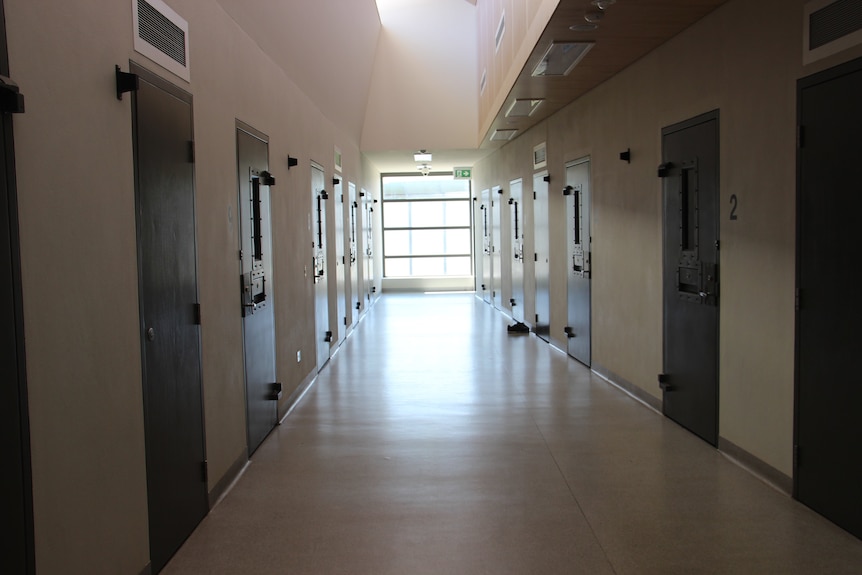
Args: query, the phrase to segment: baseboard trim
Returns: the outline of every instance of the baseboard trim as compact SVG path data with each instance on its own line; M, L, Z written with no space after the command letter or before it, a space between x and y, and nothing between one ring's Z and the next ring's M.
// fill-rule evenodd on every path
M650 394L638 386L630 382L604 367L593 362L591 368L594 373L612 385L616 387L643 404L657 412L662 414L662 403L660 399Z
M780 492L792 497L793 489L793 482L792 478L730 441L723 437L719 436L718 443L718 450L726 457L750 473Z
M285 409L284 413L278 419L279 426L284 420L293 410L302 398L309 390L317 378L317 374L315 370L312 370L298 386L293 391L283 405Z
M211 511L224 497L241 476L249 462L247 449L244 448L222 477L208 494L209 507Z

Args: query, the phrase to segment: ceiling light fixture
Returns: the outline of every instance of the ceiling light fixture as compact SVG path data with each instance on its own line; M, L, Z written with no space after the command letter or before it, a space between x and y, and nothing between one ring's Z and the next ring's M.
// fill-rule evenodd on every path
M424 149L414 154L414 161L418 163L419 162L428 162L432 161L432 153L427 153Z
M602 10L604 10L609 6L615 4L616 0L592 0L591 4L597 7Z
M593 46L594 42L552 42L547 50L532 72L532 77L543 76L564 76L568 75Z
M536 109L540 106L544 99L515 99L514 101L505 114L506 117L530 117Z
M589 12L585 13L584 18L588 23L596 23L602 20L604 16L604 12L597 12Z
M428 176L431 171L431 167L428 163L424 163L422 164L417 166L418 171L424 176Z
M491 141L507 141L512 139L518 131L517 129L496 129L492 134L490 138Z
M587 32L596 30L598 27L598 25L594 23L585 23L581 24L576 24L569 27L570 30L578 32Z

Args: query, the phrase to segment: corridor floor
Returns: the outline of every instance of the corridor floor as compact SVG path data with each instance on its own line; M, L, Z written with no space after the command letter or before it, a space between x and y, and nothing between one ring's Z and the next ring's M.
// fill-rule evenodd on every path
M413 295L385 294L323 369L307 394L255 453L246 471L163 570L164 575L423 574L815 574L862 573L862 542L743 470L706 443L614 387L533 335L507 335L507 318L470 294Z

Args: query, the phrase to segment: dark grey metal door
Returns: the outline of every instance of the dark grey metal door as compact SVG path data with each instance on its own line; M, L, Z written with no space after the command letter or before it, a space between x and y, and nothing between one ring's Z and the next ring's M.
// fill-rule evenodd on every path
M490 200L491 252L491 280L490 284L491 300L495 308L502 310L502 269L501 248L502 244L501 225L501 213L502 191L499 186L491 189Z
M523 190L522 181L518 179L510 182L510 196L508 201L511 225L510 229L511 251L512 256L510 260L511 270L512 291L509 303L513 319L519 324L523 324L525 320L524 315L524 260L523 203Z
M365 292L366 310L376 291L374 284L373 257L373 227L374 199L363 189L360 193L363 203L363 216L362 220L363 240L363 276Z
M591 366L591 274L590 185L590 159L584 159L566 166L566 185L563 190L566 206L565 212L567 236L567 324L565 328L565 335L567 339L567 350L570 355L587 366Z
M314 289L315 333L317 368L319 372L330 359L332 333L329 326L328 278L326 271L327 267L326 224L326 203L329 195L325 188L325 180L323 168L313 164L311 170L311 194L312 216L312 262Z
M481 247L482 251L479 259L482 273L479 281L483 300L489 304L493 301L492 297L493 275L492 246L493 248L491 233L492 224L491 195L490 190L483 190L480 195L480 214L479 212L481 231Z
M346 201L344 196L342 178L336 177L333 181L335 242L336 296L336 321L332 322L335 340L339 342L344 339L348 325L346 309L347 305L346 272L347 260L345 254L345 243L344 208Z
M270 201L270 186L276 183L268 171L268 145L266 136L241 122L237 122L237 161L240 249L240 306L242 318L247 421L247 436L249 455L255 451L277 423L277 401L280 397L281 387L276 378L275 329L273 302L272 243Z
M14 106L0 106L0 461L4 462L0 468L0 530L4 534L0 541L0 555L4 572L13 575L29 575L35 572L31 475L27 391L24 346L24 330L19 251L18 217L12 111L21 112L22 108ZM2 0L0 0L0 75L8 78L9 72ZM16 89L9 85L0 87L4 99L18 100Z
M664 224L663 292L664 308L664 372L659 378L663 391L663 410L666 415L713 445L718 443L718 253L719 140L718 111L662 129L663 162L659 169L663 182Z
M862 308L841 295L851 293L858 280L856 265L859 215L862 211L862 169L859 162L862 151L859 132L862 123L862 58L848 64L800 81L798 88L800 143L798 154L798 207L797 286L798 292L795 439L795 494L798 499L856 536L862 538L862 500L858 494L862 482L862 381L857 360L861 342Z
M349 251L351 298L351 304L352 315L354 322L358 319L362 306L362 291L360 286L359 277L360 255L359 257L358 218L359 206L357 200L357 194L355 184L350 182L348 188L349 193L348 197L349 221Z
M548 172L541 172L533 176L533 226L534 246L535 312L534 332L542 339L549 342L550 334L550 263L549 256L550 246L548 178Z
M208 512L207 487L204 470L205 464L196 253L194 168L192 152L193 133L191 96L133 64L132 71L140 76L140 86L133 98L133 127L135 162L142 354L151 570L158 572Z

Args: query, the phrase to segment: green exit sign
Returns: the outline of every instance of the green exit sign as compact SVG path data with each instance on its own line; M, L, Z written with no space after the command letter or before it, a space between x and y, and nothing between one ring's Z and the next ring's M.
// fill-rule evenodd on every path
M472 175L472 168L468 167L457 167L453 169L455 179L471 179Z

